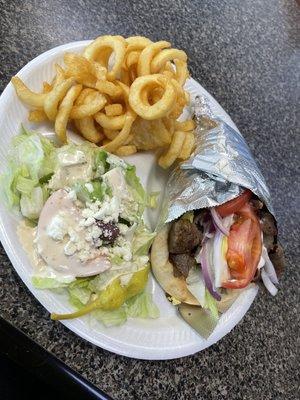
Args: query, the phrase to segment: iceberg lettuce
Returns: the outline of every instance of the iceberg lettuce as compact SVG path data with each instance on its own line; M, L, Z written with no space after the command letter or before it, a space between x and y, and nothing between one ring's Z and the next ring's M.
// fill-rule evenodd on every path
M134 199L139 205L139 215L142 215L145 208L147 204L147 195L139 179L136 174L136 170L135 166L128 165L126 169L125 176L126 181L130 188Z
M115 310L108 311L99 309L93 312L93 316L107 327L120 325L126 322L128 318L158 318L160 314L158 308L154 303L150 294L144 291L126 301L122 306Z
M158 308L152 300L152 296L148 293L144 291L130 299L125 303L126 311L128 317L137 318L158 318L160 314Z
M14 211L21 211L24 216L31 219L37 218L45 200L45 194L40 181L43 181L44 177L53 173L56 165L55 147L49 140L36 133L28 131L22 126L21 134L13 138L12 143L12 149L8 156L8 166L5 172L1 175L0 180L1 193L2 199L8 208Z
M133 254L139 256L147 255L154 239L157 233L153 233L148 230L145 225L141 225L136 229L133 240Z
M77 278L76 281L72 282L68 287L69 299L70 303L76 308L79 309L82 307L87 304L91 297L92 291L88 288L89 282L92 278Z
M32 282L35 288L42 289L50 289L63 288L68 287L71 282L76 278L70 277L61 276L57 275L56 277L48 277L36 275L32 277Z
M127 321L127 317L126 310L124 307L117 308L119 309L109 311L105 310L101 310L99 309L94 311L92 314L95 318L97 320L102 323L107 327L120 325L126 322Z

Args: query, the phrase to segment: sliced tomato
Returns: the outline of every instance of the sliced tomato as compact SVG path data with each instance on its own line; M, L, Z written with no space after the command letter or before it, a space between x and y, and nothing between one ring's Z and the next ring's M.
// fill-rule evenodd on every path
M250 283L254 276L261 256L262 247L261 230L259 221L254 211L248 202L239 211L235 213L238 217L237 221L231 226L230 233L228 239L228 249L226 255L227 262L231 276L230 279L222 283L222 287L227 288L244 288Z
M234 199L231 200L215 208L221 217L224 217L237 212L240 209L249 201L252 196L252 192L248 189L246 189L243 193Z

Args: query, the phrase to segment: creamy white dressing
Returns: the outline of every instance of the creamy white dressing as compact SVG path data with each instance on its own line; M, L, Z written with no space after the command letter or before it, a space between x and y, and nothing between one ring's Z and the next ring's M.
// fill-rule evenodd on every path
M25 220L22 220L19 224L17 228L17 233L21 244L23 248L26 252L29 258L31 264L35 272L40 272L47 266L44 260L38 254L35 242L36 236L37 227L32 227L27 224Z
M77 277L82 276L89 276L98 274L110 268L110 262L108 257L102 254L101 249L94 248L86 239L86 230L78 223L82 220L81 210L75 206L65 190L61 189L51 195L47 201L41 213L38 224L36 240L38 252L45 262L57 271L65 273L72 274ZM56 236L49 236L49 227L63 216L64 221L63 228L67 228L67 232L62 231L62 240L56 240L59 236L57 234L61 226L57 225L56 230L52 228L51 233L55 232ZM72 250L72 244L77 248Z
M120 200L125 199L130 199L130 194L129 194L125 178L123 171L120 167L116 167L105 173L102 177L104 182L108 184L111 188L114 196L120 199Z
M83 164L78 164L66 166L57 169L57 170L49 182L49 188L56 190L62 187L71 187L79 181L88 181L92 180L93 176L93 172L91 163L81 163Z

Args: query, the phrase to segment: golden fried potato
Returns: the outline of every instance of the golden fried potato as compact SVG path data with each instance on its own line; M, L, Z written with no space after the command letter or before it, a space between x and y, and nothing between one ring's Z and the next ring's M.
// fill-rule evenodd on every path
M52 90L53 86L47 82L45 82L47 81L43 82L43 93L48 93Z
M84 52L84 56L89 60L97 60L97 58L101 57L101 53L105 52L106 58L107 59L105 67L108 67L108 59L107 55L111 55L110 54L107 49L111 49L115 56L114 59L114 64L111 70L107 74L107 79L112 82L118 76L121 71L123 61L125 56L126 44L125 39L121 36L112 36L108 35L99 37L93 41L90 45L88 45Z
M126 145L119 147L115 152L115 154L121 157L126 156L128 156L136 153L137 151L137 150L136 146L132 145Z
M173 119L168 117L164 117L162 120L164 125L168 131L171 138L173 136L175 129L175 122L177 122Z
M95 86L98 91L102 93L106 94L114 98L119 98L121 95L122 97L122 91L115 83L107 81L98 80Z
M130 88L129 99L129 103L133 110L141 117L148 120L152 120L160 118L165 116L171 111L174 106L176 99L176 90L173 85L171 81L164 76L160 74L154 74L137 78L133 83ZM144 98L142 98L141 93L144 89L149 88L147 89L152 90L156 87L161 87L164 89L164 93L159 101L152 105L147 104Z
M125 39L125 40L128 45L126 49L128 52L135 50L141 50L153 43L151 40L145 37L141 36L133 36Z
M73 107L70 114L70 118L73 119L81 119L90 116L92 116L103 108L107 102L105 96L100 93L96 91L93 91L89 96L89 102L84 102L84 104L78 105L73 106Z
M151 64L151 73L158 73L165 65L168 61L171 61L176 59L181 60L185 62L187 61L187 56L185 52L181 50L175 49L171 48L173 49L165 49L161 51L152 59Z
M109 152L114 152L125 143L130 133L131 128L134 121L134 117L128 113L126 117L124 125L122 129L116 137L116 138L111 141L111 142L103 146L104 149Z
M133 138L131 144L135 145L139 150L153 150L167 145L171 143L171 135L163 123L161 119L150 121L145 120L139 117L137 117L132 126L131 132L133 133Z
M193 150L195 142L194 132L186 132L186 135L183 143L182 148L178 157L180 159L184 160L188 159Z
M128 70L132 65L139 63L138 62L140 55L140 51L132 51L130 52L129 52L125 60L125 64Z
M152 60L162 49L166 48L171 47L171 43L164 41L158 41L160 42L153 43L144 48L140 55L138 63L137 72L139 77L142 76L151 74L151 64Z
M123 108L121 104L115 103L116 104L111 104L104 107L106 115L111 117L116 116L118 116L122 115L123 111Z
M28 119L31 122L37 122L35 123L46 121L48 120L47 116L43 110L40 110L36 109L38 110L33 110L29 112Z
M185 132L194 130L196 126L195 121L192 119L188 119L190 120L182 121L184 122L175 121L175 128L176 130L180 130Z
M56 85L52 90L52 91L47 94L46 95L44 103L44 110L49 120L55 120L58 110L58 106L59 102L63 99L71 86L75 83L75 79L73 78L69 78Z
M66 79L66 75L65 71L60 65L56 63L55 66L56 75L55 76L52 83L52 89L55 85L56 86L62 82Z
M44 103L47 96L47 94L43 93L36 93L31 91L24 83L19 77L15 76L11 79L12 84L13 84L16 91L18 97L27 105L31 107L41 109L44 107Z
M126 117L125 113L119 116L111 117L110 117L105 114L101 112L98 113L93 116L98 123L98 124L107 129L116 130L122 129L125 123Z
M94 120L92 116L88 116L81 119L74 119L75 125L80 134L87 140L93 143L100 143L104 136L102 132L100 131L99 127L97 128ZM77 107L82 105L89 104L93 97L95 92L94 89L86 88L82 90L75 103Z
M66 129L70 113L74 102L77 97L82 89L82 84L78 84L68 89L68 91L62 101L60 105L56 116L55 123L55 132L58 137L62 143L66 143L67 140L66 135Z
M127 69L127 68L122 67L120 77L120 81L126 85L129 86L131 85L131 82L129 72Z
M175 78L180 85L181 86L183 86L186 80L189 76L187 65L187 62L182 60L176 59L175 58L174 62L176 69L176 71Z
M115 138L119 133L119 131L117 130L112 130L104 128L103 129L104 135L105 135L107 139L111 140L115 139Z
M67 67L65 73L65 77L71 77L75 78L77 82L91 88L95 88L96 83L98 78L97 79L96 73L95 66L84 57L76 53L64 53L64 62Z
M160 157L158 162L161 167L165 169L170 167L173 164L180 154L183 144L185 139L186 133L181 131L175 131L172 140L171 144L169 148L166 153L165 153L161 156Z
M185 82L189 75L187 65L187 56L185 52L171 47L170 43L166 41L153 42L149 39L142 36L133 36L125 39L121 36L106 35L97 38L87 46L82 54L68 53L64 54L64 67L55 63L55 76L50 83L44 81L42 94L33 92L17 77L11 79L19 98L32 109L27 117L31 122L54 121L55 130L61 141L66 142L66 126L71 119L77 130L85 139L97 144L101 143L106 150L122 156L129 155L141 150L153 150L161 148L168 148L158 161L163 168L170 166L175 160L188 158L193 150L195 138L193 132L196 124L191 120L183 122L176 121L190 100L189 95L183 88Z

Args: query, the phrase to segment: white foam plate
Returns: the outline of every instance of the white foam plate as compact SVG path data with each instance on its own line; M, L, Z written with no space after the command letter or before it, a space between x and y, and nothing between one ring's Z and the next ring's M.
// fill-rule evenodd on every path
M93 344L115 353L126 356L141 359L172 359L193 354L210 346L231 331L236 324L242 319L252 303L257 293L256 287L244 291L227 312L223 314L215 330L208 340L203 339L184 322L178 315L175 308L167 301L164 293L151 275L148 285L154 299L160 310L160 318L151 320L132 319L119 327L106 328L87 317L61 322L75 333ZM16 231L18 220L7 212L5 208L1 203L0 208L0 239L17 273L31 292L42 305L50 312L54 311L64 313L72 310L66 297L47 290L38 290L33 287L31 281L32 268L26 254L21 247ZM38 127L29 125L27 118L28 110L18 99L10 82L3 92L0 99L0 168L2 172L6 165L6 158L10 145L11 138L19 133L21 122L32 129ZM40 91L44 80L50 81L54 75L54 62L62 63L65 51L80 52L90 41L81 41L66 44L47 51L34 59L21 69L18 74L32 90ZM146 188L150 191L163 189L167 174L156 166L153 154L141 153L128 158L137 168L137 172ZM210 94L198 83L194 79L189 79L185 87L193 96L203 93L208 97L214 110L230 125L236 128L233 122L228 115ZM38 128L43 133L53 132L53 125L41 124ZM156 217L155 213L148 213L146 218L153 226Z

